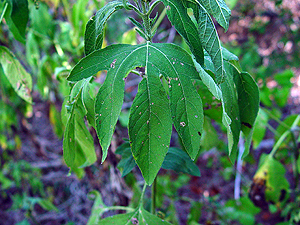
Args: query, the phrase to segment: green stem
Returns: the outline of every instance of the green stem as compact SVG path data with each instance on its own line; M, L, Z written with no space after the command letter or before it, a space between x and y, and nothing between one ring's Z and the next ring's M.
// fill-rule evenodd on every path
M126 10L131 10L131 9L127 4L127 0L122 0L124 7Z
M145 30L146 37L146 41L151 41L151 28L148 8L149 8L149 3L143 2L143 1L141 2L143 15L142 17L143 23Z
M145 14L141 13L139 9L135 6L131 4L129 4L128 7L133 10L141 17L145 16L143 15Z
M292 160L293 172L295 183L294 191L295 189L296 191L299 183L299 177L297 161L299 157L299 152L298 148L297 143L294 132L292 130L291 132L291 136L293 144L293 155Z
M122 210L130 212L134 211L135 209L130 207L122 206L109 206L111 207L107 207L106 206L105 211L116 210Z
M152 32L154 32L159 26L163 20L166 15L166 8L164 8L164 9L158 18L156 22L152 28Z
M280 120L280 119L270 112L268 112L270 111L262 108L261 108L267 115L268 113L268 116L274 120L279 124L283 126L288 129L290 127L288 125L281 121Z
M279 136L279 133L275 130L277 129L275 129L268 123L267 122L266 126L275 136Z
M147 185L146 182L143 187L141 195L139 204L141 208L142 205L143 207L143 201L146 189Z
M145 13L149 16L157 5L160 3L160 0L156 0L156 1L152 3L147 13Z
M279 148L280 146L288 135L291 133L292 133L292 129L299 123L300 119L300 115L299 114L293 123L290 129L284 132L274 146L270 154L270 156L274 157L274 156Z
M7 4L6 2L4 8L0 17L0 25L1 23L3 18L8 6L8 2Z
M152 199L151 204L151 213L155 215L156 213L156 203L157 187L157 176L154 180L154 181L152 185L152 190L151 201Z

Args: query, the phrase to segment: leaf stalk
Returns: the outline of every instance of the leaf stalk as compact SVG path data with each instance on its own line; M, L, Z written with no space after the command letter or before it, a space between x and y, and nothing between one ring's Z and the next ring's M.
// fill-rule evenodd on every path
M3 18L6 12L8 5L8 3L5 3L5 5L0 17L0 25L1 23Z

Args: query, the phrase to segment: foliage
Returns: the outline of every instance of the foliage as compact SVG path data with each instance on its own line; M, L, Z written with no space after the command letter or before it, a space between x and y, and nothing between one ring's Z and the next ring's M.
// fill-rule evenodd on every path
M63 5L67 21L57 20L49 10L48 5L40 1L14 0L0 1L1 16L12 34L1 37L0 56L0 77L1 81L0 118L0 143L6 160L11 160L9 150L20 149L21 141L12 126L18 127L18 117L32 113L32 94L36 91L50 104L49 118L58 137L63 137L63 156L66 164L80 179L84 174L84 168L95 163L97 159L94 143L94 136L89 132L95 129L102 149L102 164L105 160L118 122L128 127L129 138L116 151L121 157L118 167L129 182L131 171L138 165L146 184L141 192L139 183L134 179L130 181L135 194L142 196L132 198L132 207L108 206L103 203L100 193L93 191L94 204L88 224L128 223L167 224L163 219L178 223L175 213L174 201L179 200L191 202L192 207L188 220L188 224L198 224L204 204L187 199L181 199L174 193L190 179L182 173L200 177L200 170L194 162L200 155L211 149L223 149L224 145L218 136L220 131L227 133L229 158L233 164L239 152L238 145L241 134L245 141L244 158L249 154L252 134L255 148L263 139L271 118L279 123L275 137L276 144L270 154L262 156L251 186L249 196L254 203L258 194L271 211L282 210L282 216L298 222L299 204L289 196L297 196L297 186L292 189L286 179L284 164L292 163L295 182L300 171L299 151L296 146L299 141L299 118L295 114L280 122L280 109L286 106L290 91L293 72L289 69L275 73L274 80L277 86L271 89L267 84L266 74L270 69L260 65L256 50L251 43L247 51L243 52L240 66L238 57L221 45L214 20L227 32L231 12L226 3L233 9L238 1L170 0L148 1L143 0L99 1L78 0L75 5L67 1L50 1L54 10ZM17 186L29 177L30 188L41 195L32 197L30 193L17 194L13 196L14 202L12 209L20 208L30 215L37 204L46 210L58 210L45 196L40 180L31 174L37 174L35 170L20 172L18 163L10 162L12 171L8 172L6 163L0 177L2 190ZM245 195L239 200L230 200L224 205L218 205L217 212L223 223L238 221L242 224L254 224L258 210ZM156 43L152 41L165 14L180 36L184 47L168 43ZM130 75L136 74L142 78L129 112L121 111L124 99L125 80ZM134 27L123 35L112 35L113 23L120 23L125 21L131 22ZM177 182L166 175L157 180L157 175L161 168L174 170L181 175ZM173 125L177 133L178 141L182 149L170 147ZM108 210L124 210L128 213L100 219ZM253 32L265 31L269 23L262 26L258 23L251 26ZM252 76L240 68L245 68L253 72L260 83L260 93ZM151 201L144 199L147 185L152 185ZM228 179L232 178L232 169L224 156L221 165L230 169ZM17 51L18 41L24 44L26 54ZM154 17L152 12L160 6L165 9ZM171 204L164 205L162 194L171 199ZM104 73L107 77L102 85L98 80ZM60 118L57 103L63 102ZM231 51L238 53L242 49L236 46ZM10 44L11 35L17 40ZM88 20L97 7L97 13ZM114 41L122 43L108 45ZM259 108L259 98L263 107ZM85 52L85 57L78 62Z
M149 18L150 14L159 1L151 3L136 0L134 5L126 1L113 1L101 8L87 24L85 35L85 50L86 56L72 70L67 80L74 83L68 103L74 110L75 104L86 105L85 100L80 97L75 98L72 96L80 96L82 83L88 84L92 77L102 70L107 71L106 79L95 98L95 108L86 108L84 114L71 110L69 122L74 112L82 116L86 114L95 115L95 127L103 153L102 162L106 159L108 150L122 107L124 96L125 79L131 71L136 71L143 78L139 85L139 90L131 106L128 129L130 146L126 145L119 153L124 157L120 164L126 175L137 163L148 186L153 183L161 167L174 168L174 163L180 163L180 168L185 160L176 162L172 159L185 157L179 151L175 154L166 157L170 142L173 124L179 136L184 150L193 161L198 155L203 128L204 116L201 98L202 93L196 91L192 81L202 81L205 88L216 98L221 101L223 110L223 123L227 129L230 159L234 162L236 155L240 132L242 131L246 138L246 147L245 156L249 151L254 123L258 110L258 89L250 74L241 72L237 57L222 47L215 27L211 18L211 14L227 31L229 22L230 11L223 1L214 1L210 3L194 1L182 2L184 1L163 0L167 13L168 18L175 28L187 43L191 51L191 55L177 45L152 43L151 39L155 33L153 27L157 18ZM102 48L104 37L104 27L111 15L124 7L128 10L133 10L142 18L142 24L132 18L130 20L136 27L137 32L145 39L145 43L137 45L115 44ZM69 128L67 124L64 140L64 159L71 168L80 166L75 163L79 155L87 162L89 154L83 154L73 145L81 139L75 133L83 134L73 126ZM139 217L136 213L143 210L140 205L135 212L114 217L122 221ZM192 8L195 20L188 14L187 8ZM109 217L102 222L110 221ZM132 156L128 151L130 147ZM80 165L85 165L83 160ZM140 70L144 66L144 71Z

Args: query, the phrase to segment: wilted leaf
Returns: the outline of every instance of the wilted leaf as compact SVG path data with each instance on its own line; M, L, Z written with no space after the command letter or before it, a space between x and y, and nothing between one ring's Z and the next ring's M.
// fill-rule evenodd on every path
M270 155L263 154L260 159L259 168L255 174L253 178L253 184L252 182L250 193L251 199L258 199L257 194L261 199L265 198L265 201L275 203L282 201L288 197L289 184L285 176L285 171L286 173L284 166L280 162L276 160Z

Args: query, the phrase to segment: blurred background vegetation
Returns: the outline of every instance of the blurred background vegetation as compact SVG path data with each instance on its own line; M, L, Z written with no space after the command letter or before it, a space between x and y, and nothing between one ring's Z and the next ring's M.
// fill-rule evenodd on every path
M201 173L200 177L181 174L162 169L158 181L158 197L157 202L160 216L176 224L291 224L287 221L300 222L300 193L298 176L300 171L299 148L300 148L299 127L300 123L293 124L300 113L300 4L298 0L226 0L233 12L229 29L225 34L221 27L217 27L224 46L240 58L242 68L254 77L259 86L261 105L253 136L253 148L248 156L243 160L238 168L230 163L227 156L224 129L213 121L205 121L206 132L199 157L196 163ZM121 155L114 154L128 136L127 131L129 108L136 93L139 77L130 74L126 82L125 103L114 136L108 159L102 164L98 161L93 166L76 171L68 177L68 169L62 160L62 141L64 126L60 117L61 105L69 93L70 88L65 78L76 63L84 56L83 43L85 25L91 16L107 2L104 0L46 0L42 1L29 1L30 18L26 32L26 43L20 43L9 30L5 20L1 21L0 30L0 44L10 49L33 78L32 104L27 103L17 95L0 68L0 224L86 224L91 216L94 199L99 199L100 192L106 205L136 205L140 192L139 185L142 180L141 174L137 168L123 178L121 175L122 165L117 166ZM290 187L285 189L289 196L276 202L266 202L264 198L264 190L255 188L252 178L257 169L262 153L270 153L275 143L292 128L292 132L279 145L276 157L283 166L283 180L287 179ZM133 26L127 18L128 12L121 10L109 20L105 33L105 45L119 42L133 44L141 43L143 39L135 32ZM159 27L153 42L173 42L187 49L186 45L165 17L160 17ZM94 95L105 77L104 73L99 75L91 91ZM172 137L172 146L181 146L175 133ZM95 141L96 152L100 160L101 149ZM262 201L249 200L251 196L262 196ZM160 4L156 10L164 16L164 7ZM0 12L4 11L4 3L0 1ZM94 130L90 130L95 140L96 135ZM241 192L234 195L239 187ZM99 191L88 194L93 190Z

